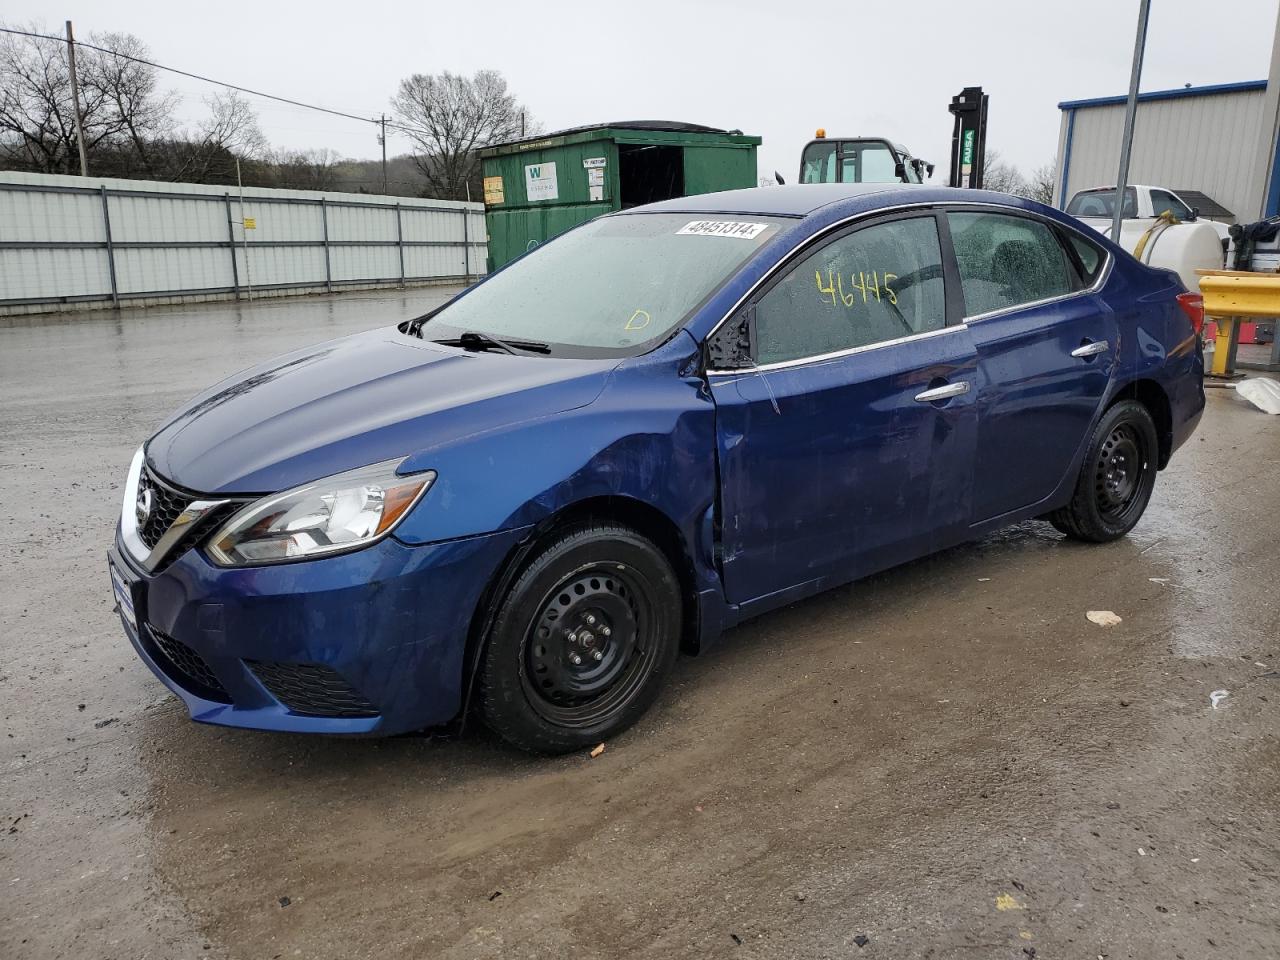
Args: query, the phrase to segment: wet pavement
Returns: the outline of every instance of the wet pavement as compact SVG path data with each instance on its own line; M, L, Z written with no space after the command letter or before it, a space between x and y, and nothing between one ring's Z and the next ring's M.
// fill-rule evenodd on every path
M734 629L709 655L682 660L656 709L597 758L536 759L511 752L481 731L461 741L315 739L198 727L131 653L112 608L104 558L118 509L124 472L137 443L173 406L222 375L283 350L416 314L446 296L446 290L154 309L0 327L0 958L374 957L1113 958L1276 958L1280 943L1280 425L1224 390L1214 390L1200 431L1160 477L1149 513L1130 538L1102 547L1076 546L1034 521L830 593ZM1104 628L1086 620L1086 610L1113 610L1123 622Z

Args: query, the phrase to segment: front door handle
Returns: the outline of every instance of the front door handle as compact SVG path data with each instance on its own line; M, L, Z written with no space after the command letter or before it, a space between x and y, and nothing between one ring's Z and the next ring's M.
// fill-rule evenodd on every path
M1097 341L1088 343L1082 345L1071 352L1071 356L1077 358L1088 358L1105 352L1109 350L1109 343L1106 341Z
M968 393L970 389L970 383L966 381L959 381L926 390L916 395L914 399L919 402L934 402L960 396Z

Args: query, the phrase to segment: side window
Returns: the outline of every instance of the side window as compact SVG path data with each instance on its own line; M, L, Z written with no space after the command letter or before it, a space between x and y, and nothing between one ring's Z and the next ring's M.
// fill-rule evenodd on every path
M840 182L849 183L893 182L897 180L895 159L889 149L882 143L844 142L841 146L841 167Z
M948 214L968 317L1069 294L1076 288L1074 273L1066 253L1051 228L1043 222L1029 218L990 213L958 212Z
M1133 187L1127 187L1125 193L1121 213L1122 219L1132 219L1138 217L1138 211L1136 191Z
M1100 249L1074 231L1064 230L1063 232L1074 250L1083 274L1082 278L1083 286L1088 287L1093 285L1097 278L1103 262L1104 256Z
M945 302L942 259L937 223L933 216L921 216L868 226L836 239L805 257L755 304L756 362L763 365L831 353L939 329L945 325Z
M1179 199L1167 191L1159 190L1152 190L1151 195L1154 213L1157 217L1167 211L1180 220L1186 220L1192 217L1191 210Z

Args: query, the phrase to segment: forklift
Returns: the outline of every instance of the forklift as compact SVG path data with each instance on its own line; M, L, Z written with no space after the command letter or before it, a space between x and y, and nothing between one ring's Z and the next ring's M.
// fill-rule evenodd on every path
M934 172L934 165L911 155L907 148L883 138L839 138L827 139L825 129L819 128L802 152L799 182L803 184L828 183L920 183Z
M825 129L819 128L802 152L799 179L800 184L829 183L921 183L933 174L936 165L911 155L905 146L880 137L827 138ZM967 87L950 102L949 111L955 116L949 186L981 189L986 135L988 98L979 87ZM782 176L775 175L779 183L783 182Z

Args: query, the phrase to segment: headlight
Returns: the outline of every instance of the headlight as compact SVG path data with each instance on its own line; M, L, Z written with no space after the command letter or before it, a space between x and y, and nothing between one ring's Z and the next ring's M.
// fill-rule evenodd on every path
M433 470L402 477L394 472L401 461L388 461L324 479L255 501L236 513L210 540L209 556L220 566L256 565L335 554L366 546L386 536L428 490L437 476Z

